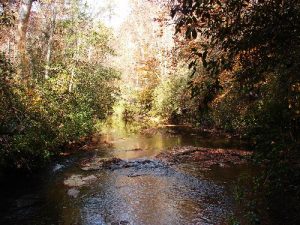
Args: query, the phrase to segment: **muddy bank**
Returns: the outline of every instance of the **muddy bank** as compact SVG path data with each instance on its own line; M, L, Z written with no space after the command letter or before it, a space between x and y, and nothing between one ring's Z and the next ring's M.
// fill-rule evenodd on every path
M242 150L229 149L225 149L217 148L218 149L211 148L207 148L188 146L183 147L175 147L169 151L163 152L157 155L156 158L164 162L174 164L193 162L198 162L204 170L208 170L212 166L228 167L232 165L237 165L246 163L249 159L253 152Z

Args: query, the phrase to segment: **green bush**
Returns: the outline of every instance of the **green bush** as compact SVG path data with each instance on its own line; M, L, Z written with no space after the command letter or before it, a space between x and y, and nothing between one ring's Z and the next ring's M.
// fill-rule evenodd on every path
M0 129L1 133L0 166L5 167L27 169L32 169L40 167L48 160L51 155L59 153L61 147L71 141L77 141L86 136L94 132L94 125L96 120L103 120L112 112L112 108L118 93L117 88L113 85L114 80L118 78L118 73L112 69L100 67L92 71L85 68L81 68L80 72L73 84L75 88L70 92L68 88L69 84L68 75L68 71L62 71L54 76L50 79L40 83L36 83L34 87L26 87L13 79L13 70L10 64L3 61L0 83L1 104L0 111L1 124Z
M183 103L185 89L186 87L186 79L184 78L177 78L173 79L167 79L160 83L160 85L155 89L154 93L153 108L154 114L158 115L159 116L164 120L169 121L175 120L181 116L182 116L183 112L184 102Z

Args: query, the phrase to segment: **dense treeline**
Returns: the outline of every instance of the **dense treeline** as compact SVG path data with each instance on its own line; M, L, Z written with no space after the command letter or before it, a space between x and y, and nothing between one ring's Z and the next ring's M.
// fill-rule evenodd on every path
M240 0L234 1L222 1L210 0L204 1L185 0L181 1L171 1L171 15L175 20L177 34L185 36L191 52L189 67L191 71L189 82L192 95L198 98L198 111L202 117L209 125L236 132L254 141L256 152L255 158L260 165L264 165L265 170L260 183L265 190L271 191L267 197L272 202L279 200L283 203L279 214L284 220L284 213L288 211L295 215L299 212L299 196L300 189L299 154L300 80L300 3L296 0L281 1L276 0L258 1Z
M118 94L118 90L115 83L119 76L117 71L106 66L108 56L115 53L109 44L112 34L110 30L98 22L94 22L89 15L87 6L79 0L65 1L41 1L37 2L24 0L25 1L2 1L0 6L1 20L1 40L0 44L1 50L0 61L1 65L0 76L0 140L1 144L0 155L0 168L8 168L33 169L40 166L48 160L50 156L59 153L61 147L69 143L80 140L95 131L95 124L99 121L105 119L112 111L112 106Z
M183 1L173 2L171 12L176 21L176 31L180 35L184 35L189 41L191 55L190 62L191 73L190 80L190 88L192 95L199 99L198 110L206 124L223 129L236 132L253 141L256 150L255 159L258 165L263 165L265 169L258 183L258 188L266 193L271 206L277 200L282 203L277 215L283 221L287 219L283 217L290 214L298 215L299 210L299 188L298 184L300 180L299 167L299 146L300 78L299 73L300 41L299 37L300 31L300 6L299 1L278 1L274 0L264 1L202 1ZM253 204L252 210L258 212L257 204ZM206 68L204 74L202 67Z

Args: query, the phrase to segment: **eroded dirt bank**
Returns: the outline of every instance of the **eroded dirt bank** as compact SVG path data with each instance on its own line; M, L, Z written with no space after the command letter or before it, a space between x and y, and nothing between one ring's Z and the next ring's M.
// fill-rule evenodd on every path
M198 162L201 168L205 170L209 169L212 166L228 167L232 165L237 165L242 164L247 162L252 153L251 151L240 150L234 149L210 148L206 148L190 146L185 146L183 147L175 147L170 151L163 152L157 155L156 158L168 163L173 163L175 164L193 162Z

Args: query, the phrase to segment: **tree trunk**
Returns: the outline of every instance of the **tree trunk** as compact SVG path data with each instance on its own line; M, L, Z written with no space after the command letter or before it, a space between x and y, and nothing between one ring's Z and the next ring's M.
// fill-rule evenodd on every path
M11 43L10 39L8 39L7 44L7 55L8 59L11 59Z
M69 85L69 87L68 90L70 94L73 90L73 85L75 74L75 68L72 68L70 80Z
M29 60L26 49L26 37L29 20L32 4L34 0L22 0L20 5L19 14L19 20L17 30L17 42L18 58L19 62L18 75L21 79L27 83L29 79L30 75Z
M56 18L56 13L57 15L56 9L56 5L55 0L52 4L52 12L50 26L49 37L47 45L46 61L45 70L45 74L44 78L47 79L49 78L49 70L51 57L52 47L53 37L55 28Z
M71 93L73 91L74 87L74 79L76 75L75 70L78 64L79 59L79 55L81 40L79 37L76 42L76 50L77 50L74 55L73 58L73 62L74 64L71 71L71 74L69 86L69 93Z

